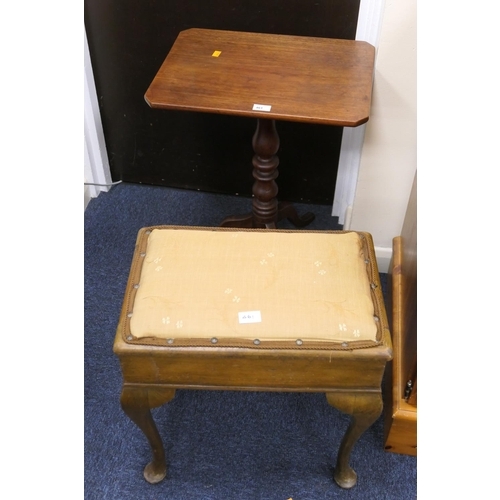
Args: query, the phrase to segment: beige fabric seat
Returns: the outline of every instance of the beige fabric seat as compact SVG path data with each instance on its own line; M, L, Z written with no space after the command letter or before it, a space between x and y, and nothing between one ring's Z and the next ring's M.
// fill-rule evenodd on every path
M146 230L140 240L133 271L134 287L127 301L128 319L124 326L124 338L128 341L174 346L197 345L295 348L299 346L327 349L367 347L377 345L381 341L380 298L375 292L378 279L373 267L374 259L364 234L355 232L342 233L230 230L199 228L192 229L171 227Z
M153 459L144 469L145 479L154 484L166 476L166 462L162 441L149 410L172 400L177 389L197 389L324 392L329 403L353 417L339 450L333 479L343 488L355 486L357 475L349 464L351 449L362 434L378 417L382 410L381 383L386 364L393 354L371 235L360 232L329 232L156 226L139 230L114 346L123 374L121 404L124 411L143 431L151 446Z

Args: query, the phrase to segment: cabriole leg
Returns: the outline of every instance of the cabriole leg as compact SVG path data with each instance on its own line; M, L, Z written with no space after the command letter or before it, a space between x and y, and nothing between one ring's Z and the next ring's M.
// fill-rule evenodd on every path
M150 410L163 404L169 401L175 396L175 389L151 389L140 387L123 385L120 402L123 410L127 415L143 432L148 440L152 450L153 460L144 468L144 477L150 483L154 484L160 482L166 475L166 465L164 449L160 435L151 414Z
M383 404L381 394L376 392L372 393L352 392L354 393L326 393L328 403L339 410L350 415L351 415L351 422L345 434L339 449L334 475L334 479L339 486L346 489L351 488L357 483L357 473L349 466L350 455L353 447L363 433L375 422L382 412Z

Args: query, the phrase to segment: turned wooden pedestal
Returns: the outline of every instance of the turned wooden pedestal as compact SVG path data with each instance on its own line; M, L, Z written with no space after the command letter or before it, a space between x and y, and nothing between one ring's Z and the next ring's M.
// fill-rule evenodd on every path
M362 434L380 416L382 409L381 383L386 364L392 357L392 347L371 237L368 233L258 230L244 231L226 229L157 227L143 229L139 234L113 350L120 360L123 377L121 404L124 411L144 433L152 449L152 461L145 467L144 476L149 483L161 482L168 471L161 438L149 410L171 401L177 389L319 392L325 393L328 403L353 418L339 448L333 479L344 489L355 485L357 477L349 462L353 447ZM248 303L259 308L257 322L238 321L239 310L248 310ZM303 312L285 302L288 292L290 297L297 295L305 303ZM291 293L283 284L297 279L303 283L303 287ZM348 237L354 246L337 251L337 240ZM319 286L324 286L323 290L335 290L335 294L315 297ZM161 239L162 231L170 231L174 236ZM217 261L221 240L225 254ZM274 285L282 288L282 298L273 290ZM319 315L324 326L315 329ZM181 269L186 269L194 271L189 277ZM200 239L190 239L193 230ZM231 269L231 254L237 261ZM204 268L211 278L205 282ZM248 251L241 257L241 248ZM186 245L186 241L200 244Z
M252 212L248 214L229 216L222 221L221 226L225 227L258 228L262 227L271 228L276 228L279 221L287 219L297 227L305 227L314 220L314 214L310 213L299 216L293 205L289 202L278 202L277 198L278 190L277 182L279 160L277 154L279 147L279 138L276 128L275 120L259 118L257 122L257 127L253 137L252 144L255 154L252 161L253 165L253 176L255 180L252 190L253 194Z
M257 127L253 140L254 156L252 161L254 178L252 212L246 215L226 217L221 226L232 227L275 228L280 220L287 218L297 227L304 227L314 219L313 213L298 216L292 204L277 201L278 189L277 183L279 138L275 121L280 120L348 127L356 127L368 121L371 99L375 49L371 44L360 41L201 29L193 28L181 32L145 94L146 101L152 108L204 112L257 118Z

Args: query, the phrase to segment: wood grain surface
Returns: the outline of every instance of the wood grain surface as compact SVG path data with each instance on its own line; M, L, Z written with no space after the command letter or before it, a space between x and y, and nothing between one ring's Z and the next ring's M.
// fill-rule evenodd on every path
M285 35L278 35L192 28L181 32L146 93L144 98L152 108L184 110L342 126L354 127L368 121L371 99L375 49L371 44L359 41ZM255 109L255 105L265 106L264 110Z

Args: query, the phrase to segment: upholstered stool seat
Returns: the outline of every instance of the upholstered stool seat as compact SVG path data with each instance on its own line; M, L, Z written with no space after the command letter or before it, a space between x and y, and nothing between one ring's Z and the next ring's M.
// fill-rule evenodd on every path
M324 392L330 404L354 417L339 449L334 478L341 487L348 488L356 484L356 474L349 465L350 449L382 412L381 383L386 362L391 359L391 343L371 236L367 233L228 229L159 226L140 229L114 346L114 350L120 360L123 376L121 403L125 412L144 432L152 447L153 461L145 467L144 477L153 484L166 476L166 465L162 442L149 410L172 399L177 388L196 389Z

